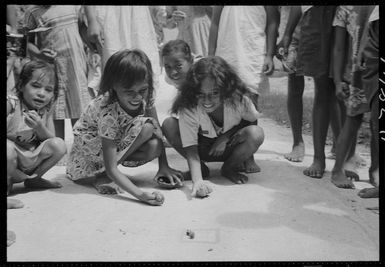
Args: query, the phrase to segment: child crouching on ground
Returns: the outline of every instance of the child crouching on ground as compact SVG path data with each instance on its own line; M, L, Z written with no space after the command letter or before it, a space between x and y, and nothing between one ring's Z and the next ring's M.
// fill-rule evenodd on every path
M179 94L172 107L172 112L179 115L179 131L173 140L169 140L177 151L187 159L193 184L192 191L192 196L203 197L207 196L213 191L202 179L201 160L209 162L219 161L224 163L221 170L221 174L235 183L246 183L249 178L239 172L256 172L260 170L252 157L264 140L264 134L262 128L257 125L258 112L252 102L247 96L248 90L232 68L221 57L208 57L200 60L193 65L187 74L186 81L182 84Z
M127 176L120 172L117 166L121 164L127 167L134 167L145 164L155 158L159 158L159 170L154 179L165 177L170 180L181 185L182 173L169 167L162 141L162 133L157 118L153 95L154 90L151 63L145 53L140 50L123 50L117 52L108 59L103 72L98 97L89 104L74 127L74 142L69 157L67 168L67 174L70 179L79 182L89 180L84 178L92 178L93 184L99 193L106 194L116 193L122 189L128 192L140 200L151 205L161 205L165 199L160 192L147 193L141 190L133 184Z
M16 94L7 96L7 174L8 194L10 193L13 184L23 182L25 187L32 188L57 188L61 187L60 183L43 179L42 176L58 162L63 157L66 152L66 147L65 143L61 138L55 137L55 133L52 115L54 103L58 95L57 79L53 67L47 63L42 61L30 61L23 66L18 83L16 86Z

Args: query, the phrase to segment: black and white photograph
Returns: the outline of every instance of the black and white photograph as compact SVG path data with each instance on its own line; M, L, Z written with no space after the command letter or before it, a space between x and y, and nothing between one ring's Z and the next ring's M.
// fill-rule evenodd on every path
M377 264L380 260L380 183L384 183L384 158L385 131L382 127L385 96L384 57L380 53L379 45L381 5L278 5L199 5L193 6L161 5L115 5L61 4L56 5L6 4L7 90L6 94L7 192L6 228L7 234L6 263L47 262L319 262L359 262Z

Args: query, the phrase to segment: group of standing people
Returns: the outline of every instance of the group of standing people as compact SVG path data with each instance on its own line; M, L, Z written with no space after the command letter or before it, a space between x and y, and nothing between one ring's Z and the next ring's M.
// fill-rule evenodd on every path
M209 177L210 171L205 162L224 161L220 174L235 183L246 183L248 179L243 173L253 173L261 171L253 156L265 139L263 130L258 124L259 109L258 98L269 91L268 75L274 72L273 57L277 54L277 40L280 21L280 8L275 6L133 6L30 6L24 14L23 31L28 37L27 51L31 60L23 65L13 95L7 97L7 170L8 194L12 189L12 184L22 182L27 187L58 188L60 184L41 177L67 153L64 138L64 119L72 119L74 141L68 158L66 174L69 179L81 183L90 181L101 194L109 194L124 191L151 205L161 205L165 199L160 192L144 192L116 167L120 164L129 167L137 167L158 157L159 169L154 179L162 188L177 188L183 186L183 180L192 179L191 196L207 197L213 190L204 180ZM336 144L336 163L332 175L332 182L340 187L352 187L352 183L345 177L344 162L354 155L354 142L346 143L346 136L356 138L362 115L371 105L373 132L371 183L378 186L378 122L375 118L378 105L378 86L374 83L378 54L378 7L292 6L282 41L283 53L278 53L286 65L290 66L288 108L292 123L294 140L293 151L285 156L288 160L301 161L304 155L303 140L294 132L302 125L293 120L302 120L302 106L293 107L293 103L301 103L304 75L313 77L315 85L313 120L314 162L303 174L320 179L325 171L325 141L331 115L345 117L345 112L335 96L345 100L347 108L345 122ZM170 105L173 114L160 125L154 104L161 68L165 69L167 78L178 90L177 98ZM188 161L189 171L184 173L169 167L162 136ZM178 39L164 43L163 27L178 28ZM98 65L100 70L97 86L91 85L89 71ZM351 54L341 55L348 36L352 37ZM22 207L22 203L9 199L10 208ZM300 34L294 41L292 37L295 27ZM360 69L362 59L366 61L366 70ZM90 87L97 87L97 94L90 94ZM351 59L351 65L345 65L345 59ZM92 63L87 58L87 53L91 53ZM100 55L100 62L94 58L95 54ZM11 18L8 24L15 24Z

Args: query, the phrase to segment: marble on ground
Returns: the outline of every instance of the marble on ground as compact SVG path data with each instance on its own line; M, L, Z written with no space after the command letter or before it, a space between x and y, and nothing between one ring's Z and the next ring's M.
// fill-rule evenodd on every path
M127 193L109 196L99 195L92 187L77 185L65 177L65 166L56 166L47 173L45 177L62 183L63 187L59 189L36 191L28 191L21 185L16 185L12 197L23 201L25 205L22 209L7 210L8 229L16 232L16 243L7 248L7 261L379 261L379 215L372 207L378 207L378 199L361 199L356 195L360 188L368 187L368 166L359 169L361 181L355 182L356 190L336 188L329 180L334 161L327 160L326 172L323 179L313 179L302 175L302 170L311 163L313 151L310 136L305 136L306 155L303 163L293 163L284 159L283 154L290 150L292 140L290 128L279 126L272 120L262 117L259 124L265 130L265 141L254 157L262 169L260 173L248 175L249 183L237 186L219 175L221 163L209 163L212 175L208 183L214 190L207 199L190 198L191 182L186 182L182 189L166 190L158 188L152 179L157 170L157 160L137 168L119 167L121 171L134 177L133 181L145 191L160 190L165 197L164 206L156 207L141 203ZM161 122L167 115L167 109L175 92L161 80L161 92L157 93L157 106ZM168 161L172 167L187 171L187 163L171 148L167 148ZM186 238L187 229L195 232L195 239ZM70 135L66 140L69 148L72 140ZM361 153L364 158L369 162L369 154Z

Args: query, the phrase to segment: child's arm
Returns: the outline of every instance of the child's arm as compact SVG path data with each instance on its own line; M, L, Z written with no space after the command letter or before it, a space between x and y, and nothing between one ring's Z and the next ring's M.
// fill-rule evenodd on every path
M109 178L118 185L118 186L138 199L144 202L148 203L152 205L161 205L164 200L164 196L157 192L150 193L142 191L129 180L125 175L121 173L117 167L117 161L118 163L117 154L117 149L114 140L108 139L102 137L102 142L103 156L106 172Z
M302 15L302 13L301 6L291 6L287 23L282 40L282 45L284 49L284 53L287 54L288 52L288 48L291 42L293 33Z
M277 6L265 6L266 14L267 18L266 25L266 57L265 55L263 70L266 75L269 75L273 73L274 69L273 57L275 53L275 48L278 34L278 30L280 19L280 14Z
M101 48L103 47L103 32L98 22L97 23L96 15L95 6L85 5L84 8L88 24L87 35L87 37L90 43L95 44L97 49L100 55L101 54L102 56L102 52Z
M188 164L191 175L191 177L193 184L191 195L191 196L204 197L208 196L212 191L211 187L207 186L203 181L201 169L200 157L199 157L197 145L192 145L194 146L189 146L184 148L185 151Z
M184 184L182 182L183 176L181 172L177 170L173 169L169 167L165 150L164 146L162 144L162 148L161 153L158 160L159 164L159 170L155 177L155 178L163 176L168 177L171 182L172 186L173 185L177 184L181 186ZM161 127L160 126L155 106L151 107L153 108L147 109L147 114L151 117L155 119L158 124L159 129Z
M47 139L55 137L54 130L54 129L50 129L47 127L51 127L53 128L53 125L49 126L49 123L45 126L45 122L39 115L35 110L31 110L25 113L24 112L25 120L26 124L34 130L38 139L42 141L46 140ZM48 114L47 122L49 122L49 120L53 120L50 114Z
M47 48L41 50L35 45L32 42L28 41L27 45L27 49L29 54L32 58L36 58L47 62L52 63L57 54L55 51Z
M220 18L222 12L223 6L214 6L212 12L211 24L210 29L208 45L208 55L210 56L214 56L216 51L217 44L218 30Z
M346 49L345 44L347 33L346 29L342 27L336 26L334 29L333 55L333 78L336 88L336 96L342 100L348 97L347 93L349 89L347 84L343 81L343 77L345 53Z

